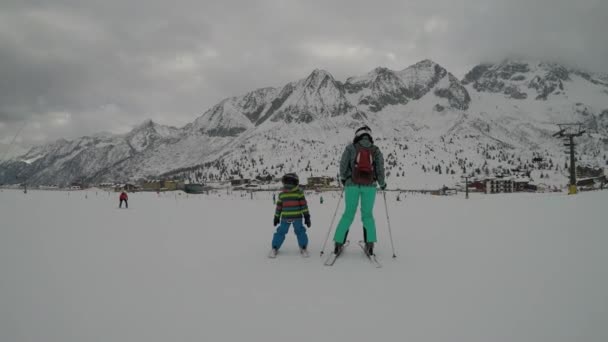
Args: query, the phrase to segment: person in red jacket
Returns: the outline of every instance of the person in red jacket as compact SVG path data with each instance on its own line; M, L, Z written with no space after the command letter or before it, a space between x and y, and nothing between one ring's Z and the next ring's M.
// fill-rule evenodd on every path
M126 192L124 191L120 194L119 201L120 199L119 208L123 207L122 206L123 200L126 208L128 208L128 196Z

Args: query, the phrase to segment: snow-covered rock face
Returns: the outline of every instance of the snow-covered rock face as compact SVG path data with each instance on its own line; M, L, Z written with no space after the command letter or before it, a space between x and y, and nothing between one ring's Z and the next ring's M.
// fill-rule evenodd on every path
M408 103L410 97L406 86L396 73L386 68L377 68L363 77L352 77L346 80L344 87L349 94L354 94L358 97L355 98L356 104L372 112L377 112L389 105L403 104L404 105Z
M141 152L153 145L156 142L163 139L167 139L176 138L180 132L178 129L171 127L159 125L150 120L146 120L126 135L127 141L131 148L138 152Z
M246 116L242 113L242 108L238 106L235 99L227 99L212 108L195 121L194 128L199 130L200 134L205 134L209 136L230 137L238 136L241 133L253 126Z
M535 63L507 60L502 63L494 65L488 64L482 64L475 67L465 75L463 82L464 85L472 84L473 88L481 92L501 93L510 98L522 100L530 97L539 100L546 100L550 96L563 94L564 88L563 82L570 80L570 71L566 68L560 65L553 63Z
M425 60L401 71L393 71L386 68L377 68L366 75L347 79L345 86L347 93L357 95L354 99L357 105L368 111L377 112L391 105L405 105L410 101L420 99L431 92L436 96L447 100L447 106L459 110L467 110L470 101L470 97L466 89L459 80L442 67L431 60ZM437 103L435 107L445 109L443 105Z
M314 70L306 79L286 85L282 90L278 97L273 101L273 105L266 115L272 122L301 123L310 123L316 120L324 118L346 115L356 115L357 111L356 107L349 102L345 96L344 87L334 79L332 75L325 71L321 70Z
M444 68L430 60L424 60L399 72L398 75L402 79L408 90L409 97L413 99L420 99L425 95L442 79L447 76L448 72Z
M447 99L450 107L460 110L467 110L470 102L470 97L466 89L458 79L441 66L430 60L424 60L399 72L398 74L406 86L409 97L415 100L420 99L432 91L438 97Z
M163 145L178 140L182 131L176 128L156 124L150 120L146 120L127 134L111 136L103 135L88 137L83 137L70 141L61 139L51 144L34 147L30 151L0 168L0 182L13 183L20 183L24 181L33 184L60 185L67 185L73 182L83 182L110 172L110 170L122 170L123 164L129 161L134 155L141 155L155 151Z
M268 108L271 100L275 98L277 94L277 90L273 88L264 88L252 92L246 95L238 101L238 106L242 109L242 113L253 123L257 125L261 123L264 120L261 120L265 112Z
M192 181L205 182L240 177L276 177L285 172L302 172L302 180L311 175L335 176L342 149L351 141L354 129L364 124L372 127L375 140L385 153L389 183L397 187L422 188L456 184L463 173L480 175L509 172L513 169L545 168L540 173L552 172L556 184L566 183L562 143L551 136L556 130L555 123L582 122L590 135L579 138L579 157L582 163L594 166L605 166L608 146L608 76L569 69L556 64L521 61L506 61L497 65L483 64L474 67L461 81L435 62L425 60L399 71L377 68L361 76L349 77L343 84L326 71L316 70L306 77L277 88L262 88L237 97L225 99L182 128L172 128L147 121L124 135L97 135L35 147L22 156L0 163L0 183L19 183L67 185L72 182L131 181L147 177L180 176ZM544 165L533 165L529 160L545 159Z
M235 137L246 130L258 125L265 121L267 113L272 104L271 103L278 94L278 90L274 88L262 88L249 93L241 97L235 97L224 100L205 113L195 121L191 128L209 136L222 137Z

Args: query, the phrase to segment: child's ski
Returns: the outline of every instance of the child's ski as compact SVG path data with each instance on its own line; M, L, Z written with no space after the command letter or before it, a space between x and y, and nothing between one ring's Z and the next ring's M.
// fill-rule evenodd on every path
M273 259L277 257L278 253L278 251L274 249L270 249L272 250L269 253L268 258L269 258ZM307 258L311 256L310 255L309 252L305 249L300 249L300 253L303 258Z
M341 255L345 248L346 247L349 245L349 240L346 240L338 254L337 254L333 252L328 256L324 264L326 266L333 266L337 258Z
M364 253L373 265L377 268L381 268L382 266L378 261L375 254L370 255L366 249L365 247L365 243L363 241L359 241L358 245L360 246Z
M278 252L279 251L273 248L270 252L268 256L269 258L273 258L273 259L277 257Z

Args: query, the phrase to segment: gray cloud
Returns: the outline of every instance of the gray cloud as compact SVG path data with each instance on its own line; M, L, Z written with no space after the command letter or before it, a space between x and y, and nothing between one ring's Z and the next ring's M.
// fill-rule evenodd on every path
M56 0L51 2L23 1L4 1L0 6L0 143L7 143L23 122L28 121L20 140L25 143L40 142L61 137L72 137L101 131L124 132L148 117L162 123L180 126L190 121L223 98L242 94L259 87L280 85L306 76L313 68L324 68L340 79L367 72L377 66L401 69L425 58L431 58L460 76L476 63L514 57L554 60L593 71L608 72L607 2L603 0L572 0L502 1L497 0L353 1L289 1L285 0L239 1L84 1Z

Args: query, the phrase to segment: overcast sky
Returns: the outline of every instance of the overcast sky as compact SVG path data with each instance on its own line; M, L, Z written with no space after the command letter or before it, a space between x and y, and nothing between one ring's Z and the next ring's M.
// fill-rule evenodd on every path
M500 60L511 56L557 61L599 72L608 72L608 0L434 0L412 1L301 0L180 1L152 0L140 1L118 0L1 0L0 5L0 144L9 142L21 126L26 125L17 140L22 144L40 143L62 137L71 138L103 131L121 134L146 119L179 127L191 121L222 99L267 86L278 86L305 77L315 68L326 69L339 80L365 73L380 65L399 70L425 58L434 60L459 77L479 62Z

